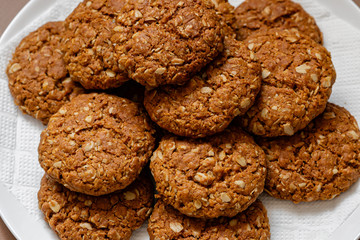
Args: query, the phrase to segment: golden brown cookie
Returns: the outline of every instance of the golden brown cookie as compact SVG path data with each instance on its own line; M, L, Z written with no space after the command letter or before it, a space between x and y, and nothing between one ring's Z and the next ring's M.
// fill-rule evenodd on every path
M201 240L216 239L239 240L247 240L251 239L264 240L270 240L270 227L267 212L260 200L255 201L248 209L231 218L227 218L223 217L219 218L206 220L187 217L179 212L169 205L166 205L162 200L158 200L150 217L148 228L149 235L151 240L168 240L166 239L178 240L182 239L193 240L197 239Z
M348 189L351 185L357 181L360 176L360 132L356 121L347 110L334 104L328 103L326 109L323 114L319 116L303 130L290 137L283 137L271 139L261 139L260 137L258 142L265 152L267 156L267 164L268 172L266 182L266 189L269 194L277 198L290 200L296 203L332 199Z
M129 239L133 231L141 226L151 213L153 201L153 187L150 180L142 174L138 179L125 189L119 192L97 197L70 191L46 175L42 178L40 188L38 195L39 207L45 216L45 220L62 240L76 240L107 239L122 240Z
M229 0L211 0L211 1L214 5L217 15L218 15L224 19L226 24L228 24L228 26L232 27L235 21L234 7L227 1Z
M139 10L139 8L136 0L134 0L133 6L129 7L127 12L137 8L144 18L148 17L158 19L145 28L141 31L134 34L121 51L119 64L125 67L129 73L130 77L143 85L151 87L167 84L181 84L189 80L190 77L215 58L218 53L222 50L222 34L220 22L220 18L217 16L211 1L203 0L159 0L150 7ZM158 12L155 16L153 12ZM162 16L162 12L167 14Z
M215 218L221 216L226 216L231 217L246 209L250 204L254 202L263 189L266 171L265 166L265 156L262 150L248 134L236 127L230 127L223 132L213 136L201 139L192 139L177 137L169 135L164 136L160 142L159 146L151 158L150 167L156 183L156 188L163 201L189 216L203 218Z
M93 93L80 95L64 106L55 114L51 118L47 127L42 133L38 151L40 165L52 178L74 191L96 196L110 193L125 188L138 176L143 167L148 161L155 145L154 130L149 122L146 114L139 105L126 99L106 94Z
M84 92L84 89L78 84L73 82L66 70L62 52L60 50L60 43L64 29L63 22L50 22L45 24L24 38L16 49L10 62L6 70L9 80L9 88L16 104L20 107L21 111L41 121L46 124L51 116L58 111L61 106L69 101L74 97Z
M292 135L296 132L302 129L313 119L321 113L322 113L331 94L332 88L336 78L336 73L332 63L330 53L321 45L302 35L295 34L292 32L275 29L269 31L266 35L256 35L243 41L254 54L256 58L260 63L262 68L262 86L259 94L254 104L244 116L240 118L243 126L249 131L256 135L267 137L272 137L286 135Z
M302 34L308 36L318 43L322 44L322 34L313 17L308 14L302 7L301 5L290 0L246 0L235 9L235 22L233 26L236 30L239 39L245 39L253 34L263 31L266 31L272 28L290 29L298 31Z
M85 88L102 88L117 87L123 82L127 80L124 76L128 76L143 85L153 87L165 84L180 84L186 82L195 73L208 63L214 59L222 48L222 33L219 19L213 5L209 0L158 0L154 1L146 0L140 2L136 0L121 1L101 0L84 0L66 20L65 60L68 65L68 70L75 80L80 81Z
M116 44L122 41L116 38L126 39L133 33L130 28L124 29L116 28L116 24L113 22L114 18L110 13L102 13L100 10L104 3L102 0L96 0L94 1L82 1L65 20L65 24L64 43L62 47L64 54L64 59L67 65L68 70L74 80L81 83L86 89L102 89L115 88L120 86L125 82L129 80L127 73L124 69L120 69L117 63L117 57L114 56L115 48L113 38L117 39ZM123 1L115 1L119 3Z
M225 37L225 49L218 59L209 65L184 85L181 86L169 85L146 91L145 94L144 104L146 109L153 121L163 128L177 135L195 138L208 136L224 130L236 116L243 115L253 104L261 86L260 66L258 62L254 60L254 55L243 42L237 41L231 34Z

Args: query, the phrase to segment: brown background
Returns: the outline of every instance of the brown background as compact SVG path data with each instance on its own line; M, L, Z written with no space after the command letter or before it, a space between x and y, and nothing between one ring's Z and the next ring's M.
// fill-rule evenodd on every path
M20 10L28 1L29 0L1 0L0 17L0 36L6 28L7 26L10 22ZM15 240L15 239L0 218L0 240ZM355 1L360 7L360 0L354 0Z

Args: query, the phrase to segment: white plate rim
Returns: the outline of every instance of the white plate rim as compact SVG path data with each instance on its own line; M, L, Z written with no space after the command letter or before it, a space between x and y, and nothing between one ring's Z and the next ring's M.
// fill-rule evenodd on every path
M41 13L45 11L49 8L56 3L56 1L50 0L30 0L17 14L10 23L5 30L1 36L0 41L0 46L4 45L9 40L18 33L18 31L22 29L37 18Z
M3 46L5 44L21 30L37 18L42 13L48 9L55 4L57 0L30 0L17 14L6 28L0 38L0 46ZM326 7L338 17L351 25L356 28L360 29L360 23L355 22L351 17L337 14L334 9L334 5L328 4L324 4L325 1L317 0L322 6ZM20 234L20 226L12 224L8 221L7 216L0 208L0 215L5 224L13 235L18 239L23 240L19 237L23 234ZM355 19L360 19L360 8L351 0L343 0L340 6L346 9L351 9L350 15L354 16L355 13ZM7 189L2 189L7 192L6 195L11 194ZM337 0L327 0L330 2L333 2ZM229 2L233 2L237 0L229 0Z

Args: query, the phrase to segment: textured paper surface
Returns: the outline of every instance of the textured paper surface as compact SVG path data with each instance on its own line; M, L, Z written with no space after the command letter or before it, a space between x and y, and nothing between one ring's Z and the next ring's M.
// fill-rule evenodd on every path
M26 208L35 220L45 225L42 214L38 209L37 200L37 193L43 172L38 163L37 156L37 148L40 134L44 127L40 122L26 115L22 114L14 104L8 89L8 81L5 72L6 66L15 48L24 36L48 21L63 20L76 6L79 0L58 0L51 9L41 15L33 22L23 29L8 43L0 48L0 179ZM360 203L360 184L358 183L351 187L349 191L330 201L320 201L309 203L294 204L288 201L274 199L265 194L260 197L267 209L270 220L272 239L279 240L292 239L305 240L309 239L324 240L345 220ZM330 101L345 107L360 121L360 32L332 14L312 0L298 0L308 12L313 15L324 34L325 46L332 54L333 62L337 72L337 78ZM141 229L135 232L132 239L148 239L145 224ZM243 1L229 0L234 6Z

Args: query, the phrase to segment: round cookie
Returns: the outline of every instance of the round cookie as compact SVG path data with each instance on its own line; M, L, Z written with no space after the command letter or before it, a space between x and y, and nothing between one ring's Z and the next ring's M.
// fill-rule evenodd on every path
M75 81L80 82L83 87L87 89L103 89L116 88L120 86L125 82L129 80L127 73L124 69L120 69L117 63L117 58L115 54L115 48L113 38L117 39L116 43L120 44L131 36L132 32L130 28L123 29L117 28L114 22L114 17L109 13L103 13L99 11L104 1L98 0L93 1L82 1L65 20L65 31L62 49L64 53L64 60L67 64L67 68L72 77ZM119 3L123 1L116 1Z
M150 217L148 227L148 231L151 240L165 240L170 239L175 240L182 239L193 240L197 239L202 240L214 239L241 240L255 239L262 240L270 240L270 227L267 212L260 200L256 200L248 209L231 218L227 218L223 217L215 219L207 219L209 220L190 218L180 213L169 205L165 205L161 200L158 200Z
M81 240L90 239L111 239L122 240L129 239L133 231L141 226L151 213L153 201L153 187L150 180L142 174L138 179L125 189L119 192L97 197L74 192L69 190L46 175L42 178L40 189L38 193L39 208L43 212L46 221L61 239Z
M260 147L256 145L253 138L237 127L231 127L226 129L221 133L207 138L199 139L190 139L166 135L160 142L159 146L151 158L150 168L155 180L157 190L162 199L166 204L170 204L184 214L192 217L205 218L215 218L221 216L226 216L231 217L246 209L249 205L255 201L258 196L263 190L266 172L265 163L265 157L264 153Z
M274 29L269 31L266 35L259 35L249 38L244 41L250 50L254 52L255 56L260 63L262 68L262 86L259 94L254 104L245 115L240 118L243 126L249 131L256 135L260 135L266 137L272 137L286 135L292 135L299 130L303 129L309 122L321 113L322 113L331 94L332 88L336 78L336 73L332 63L330 54L324 47L310 39L302 35L298 35L291 32Z
M267 167L268 171L266 181L266 191L271 195L277 198L290 200L296 203L332 199L348 189L351 185L357 181L360 176L360 132L355 119L347 110L329 102L323 114L319 116L303 130L290 137L283 137L271 139L259 139L259 143L264 150L267 156Z
M207 0L158 0L152 3L150 7L141 9L137 5L138 0L133 0L134 5L126 10L131 11L136 8L144 18L148 17L158 19L145 28L141 31L137 32L131 38L119 52L121 52L119 60L119 65L124 66L127 70L130 77L143 85L150 87L154 87L167 84L182 84L189 80L191 76L198 72L203 67L215 58L222 49L223 45L222 42L223 38L221 28L220 19L216 14L213 3ZM153 16L154 11L158 12L159 16Z
M243 40L252 35L262 31L266 31L272 28L291 29L299 32L304 35L308 36L315 41L321 44L322 42L322 34L313 17L308 14L302 7L301 5L290 0L246 0L235 9L235 22L233 26L237 33L239 39Z
M9 88L14 100L15 104L19 106L21 111L41 121L46 124L51 116L58 111L61 106L79 94L84 93L84 89L78 84L73 82L69 76L63 60L63 55L60 49L60 42L64 29L63 22L50 22L45 24L24 38L16 49L11 60L8 65L6 70L9 80Z
M161 127L177 135L195 138L208 136L224 130L236 116L243 115L253 104L261 86L260 64L254 60L254 56L243 42L237 41L231 34L225 37L225 51L212 63L185 84L181 86L169 85L146 91L145 94L144 105L152 120Z
M196 72L215 58L222 48L222 33L219 19L214 9L214 4L207 0L158 0L154 1L146 0L140 2L136 0L121 1L101 0L88 1L84 0L66 20L65 60L68 64L69 73L74 75L74 79L81 82L85 88L102 88L117 87L125 80L122 76L128 76L143 85L153 87L164 84L180 84L185 82Z
M151 156L155 143L154 135L155 131L150 124L146 114L139 105L126 99L106 94L91 93L78 96L69 103L64 105L58 112L51 117L47 128L42 133L39 148L38 147L40 165L51 177L71 190L97 196L110 193L124 188L134 181Z

